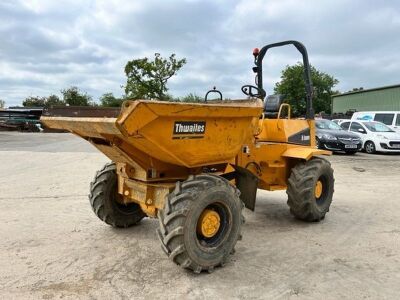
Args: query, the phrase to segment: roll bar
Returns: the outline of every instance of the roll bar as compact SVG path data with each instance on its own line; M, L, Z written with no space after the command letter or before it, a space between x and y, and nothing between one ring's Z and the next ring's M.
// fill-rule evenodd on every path
M306 94L306 119L314 119L314 113L312 101L313 93L310 65L306 48L302 43L292 40L275 43L264 46L260 50L256 49L252 52L255 58L254 62L256 66L252 69L256 74L256 82L257 86L263 94L262 96L263 100L267 94L263 88L263 83L262 62L264 57L266 53L270 48L279 47L287 45L294 45L301 54L303 58L304 74Z
M205 96L205 101L207 104L208 96L211 93L217 93L220 97L220 99L218 100L222 101L223 99L222 93L219 90L218 91L214 85L213 89L208 91Z

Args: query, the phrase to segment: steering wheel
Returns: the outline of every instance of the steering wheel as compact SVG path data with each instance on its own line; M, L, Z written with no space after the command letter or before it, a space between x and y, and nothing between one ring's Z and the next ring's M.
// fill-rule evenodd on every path
M248 96L262 98L264 93L265 92L261 89L255 86L251 85L243 85L241 88L241 90L244 94ZM255 92L252 91L256 90L255 91Z

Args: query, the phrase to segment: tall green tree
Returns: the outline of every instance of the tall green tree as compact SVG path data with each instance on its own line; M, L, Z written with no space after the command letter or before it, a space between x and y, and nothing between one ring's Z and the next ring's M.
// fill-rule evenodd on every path
M100 105L104 107L120 107L122 104L124 100L123 98L117 98L112 94L114 93L106 93L102 95L99 100L100 100Z
M61 90L61 92L63 96L63 102L71 106L91 106L95 105L93 101L92 102L92 97L90 96L85 92L81 92L77 87L73 86L69 88Z
M171 98L167 93L168 90L167 85L168 80L178 72L186 62L186 58L177 59L175 54L171 54L168 59L161 57L160 53L155 53L153 61L147 58L148 57L128 61L125 67L125 72L127 79L125 90L126 97L130 99L153 99L168 100Z
M286 102L290 104L292 109L292 114L296 116L304 115L306 111L306 100L305 102L306 95L304 77L304 71L303 64L299 63L291 66L287 66L281 73L281 81L276 84L274 89L275 93L286 95ZM314 92L313 97L313 106L316 113L322 112L329 113L331 112L331 96L334 94L333 87L339 83L339 81L329 74L322 72L311 66L311 75L313 83Z

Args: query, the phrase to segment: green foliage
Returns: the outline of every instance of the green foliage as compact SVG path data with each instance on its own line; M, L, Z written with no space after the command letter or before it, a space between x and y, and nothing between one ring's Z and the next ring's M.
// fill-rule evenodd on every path
M77 87L71 86L73 87L71 87L67 89L61 90L62 96L63 94L63 99L64 103L69 105L72 106L93 106L96 104L92 101L92 97L87 94L86 92L84 93L80 91Z
M364 88L362 87L358 88L352 88L354 89L347 91L350 92L355 92L364 90Z
M29 96L31 97L27 97L22 103L23 106L26 107L45 107L47 99L45 97L33 96Z
M56 106L64 106L66 105L64 101L60 99L57 95L51 94L53 95L51 95L47 97L45 106L47 107Z
M0 108L5 108L5 101L1 99L0 100Z
M91 101L92 98L86 94L82 94L76 87L72 87L61 91L63 95L63 99L61 99L56 95L53 94L47 97L31 96L26 98L23 102L23 106L28 107L46 107L56 106L75 105L81 106L88 105L94 105Z
M179 101L184 102L195 103L200 102L204 102L204 98L192 93L189 93L189 94L180 98L178 98Z
M151 99L170 100L171 97L167 94L168 89L167 86L167 81L178 72L186 62L185 58L177 60L174 53L167 59L163 58L159 53L155 53L154 60L150 60L146 57L141 59L135 59L127 62L125 69L125 73L127 77L127 82L125 88L126 97L130 99Z
M58 96L54 95L51 95L47 97L31 96L25 99L22 104L26 107L41 107L60 106L65 106L65 102L61 100Z
M25 99L22 104L26 107L40 107L63 106L67 105L76 106L83 106L96 105L92 101L92 97L84 93L80 92L77 87L72 87L67 89L61 90L62 96L63 94L63 99L61 99L56 95L53 94L47 97L31 96Z
M123 98L117 98L112 94L114 93L104 93L100 98L100 105L104 107L121 107L122 104L124 100Z
M303 64L299 63L295 65L286 67L282 72L281 77L281 81L276 84L274 89L275 93L286 95L286 102L290 104L292 109L292 114L296 116L304 115L306 110L306 96ZM332 89L339 81L332 76L318 70L311 66L311 75L314 89L313 106L316 113L322 112L329 113L331 112L331 96L334 92Z

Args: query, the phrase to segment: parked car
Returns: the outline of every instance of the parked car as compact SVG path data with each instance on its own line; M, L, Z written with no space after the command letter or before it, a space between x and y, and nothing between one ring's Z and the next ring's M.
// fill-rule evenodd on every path
M395 131L400 132L400 111L380 111L378 112L371 111L367 112L355 112L352 116L351 120L356 121L375 121L383 123Z
M371 154L377 152L400 152L400 134L396 132L383 123L374 121L349 121L343 122L340 126L345 130L356 133L362 140L363 148L366 152Z
M323 119L315 120L316 128L316 139L318 148L323 149L334 151L344 151L350 154L354 154L358 151L361 150L362 144L360 137L356 134L343 130L340 126L333 122L329 120Z
M344 122L349 121L349 119L334 119L331 121L339 125Z

